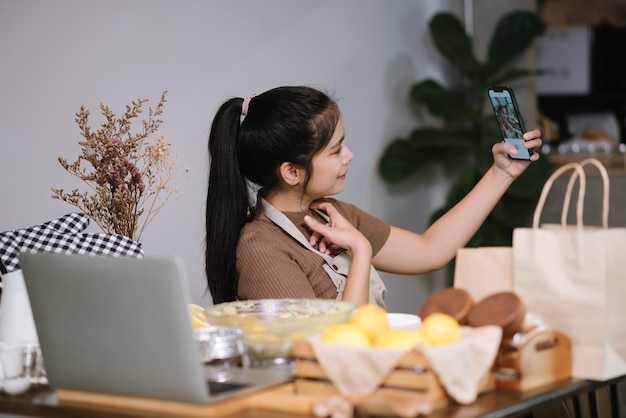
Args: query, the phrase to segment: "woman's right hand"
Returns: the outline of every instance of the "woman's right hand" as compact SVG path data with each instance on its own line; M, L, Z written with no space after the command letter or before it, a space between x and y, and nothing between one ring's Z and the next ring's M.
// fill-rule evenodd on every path
M359 306L369 301L369 277L372 259L372 248L370 243L364 235L341 215L330 202L315 202L309 207L324 210L329 218L328 224L323 224L310 216L305 216L305 222L314 231L309 241L313 246L319 241L319 251L325 254L332 255L336 249L345 249L351 252L352 260L343 294L342 300L350 302Z
M346 249L354 253L363 250L369 250L371 258L371 245L364 235L342 216L330 202L314 202L310 207L313 209L319 209L325 211L329 218L329 223L323 224L309 215L305 216L305 222L313 231L310 240L310 244L314 246L318 244L318 250L325 254L331 254L340 249Z

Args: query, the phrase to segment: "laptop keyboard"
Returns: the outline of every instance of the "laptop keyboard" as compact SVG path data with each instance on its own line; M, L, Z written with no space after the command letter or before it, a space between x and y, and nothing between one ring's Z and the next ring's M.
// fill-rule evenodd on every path
M208 380L208 387L211 395L216 395L233 391L244 388L251 385L243 383L223 382Z

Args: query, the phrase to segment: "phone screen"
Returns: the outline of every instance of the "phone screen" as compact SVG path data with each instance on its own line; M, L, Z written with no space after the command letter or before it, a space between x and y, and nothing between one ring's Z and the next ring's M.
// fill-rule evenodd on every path
M518 151L516 155L511 155L511 158L528 160L532 154L532 150L526 150L523 146L524 141L523 136L525 129L513 91L507 87L491 87L488 91L490 101L504 141L516 147Z

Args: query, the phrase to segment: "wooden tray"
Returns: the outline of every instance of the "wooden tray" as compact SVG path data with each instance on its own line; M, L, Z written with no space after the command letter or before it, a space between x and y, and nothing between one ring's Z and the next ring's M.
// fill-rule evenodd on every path
M293 383L286 383L274 387L224 400L211 404L198 404L157 399L141 398L107 394L58 389L57 396L60 404L69 405L75 404L91 408L145 415L152 417L200 417L229 415L252 409L279 410L294 415L307 415L311 413L314 402L318 401L320 397L302 397L295 400Z

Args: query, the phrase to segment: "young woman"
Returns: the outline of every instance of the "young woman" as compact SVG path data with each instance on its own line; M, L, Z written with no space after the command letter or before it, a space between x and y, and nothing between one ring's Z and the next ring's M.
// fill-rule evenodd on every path
M421 234L398 228L372 216L352 205L330 197L342 192L353 154L346 144L342 119L338 104L324 92L304 86L275 88L254 97L229 99L220 107L213 121L209 139L210 168L206 208L206 270L208 286L215 303L244 299L281 298L337 298L359 305L370 302L384 306L385 288L376 270L399 274L420 274L438 269L446 265L474 234L509 186L526 168L530 162L508 158L517 150L502 141L493 146L494 164L470 193L451 210ZM534 130L524 134L526 148L537 148L541 146L540 131ZM530 159L539 159L537 152Z
M510 116L506 106L502 105L497 108L497 117L500 122L500 124L504 129L504 133L505 138L519 138L523 136L523 133L520 128L519 124L514 123Z

